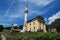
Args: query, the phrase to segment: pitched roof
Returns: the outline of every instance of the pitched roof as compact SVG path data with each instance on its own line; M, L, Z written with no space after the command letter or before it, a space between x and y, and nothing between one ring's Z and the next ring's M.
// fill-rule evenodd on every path
M35 20L39 20L37 21L41 22L45 23L44 18L41 16L36 16L36 17L28 21L27 23L31 22Z

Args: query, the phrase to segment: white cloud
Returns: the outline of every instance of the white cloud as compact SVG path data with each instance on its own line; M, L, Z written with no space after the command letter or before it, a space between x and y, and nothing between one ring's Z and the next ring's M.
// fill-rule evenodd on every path
M8 15L9 11L13 4L14 4L15 0L13 0L9 7L8 8L5 13L5 17Z
M14 10L11 8L14 3L14 0L13 1L7 11L7 10L5 15L7 17L7 14L9 18L21 18L24 17L24 7L19 7L23 5L18 5L19 6L18 8L15 8ZM29 2L36 4L36 5L44 5L44 6L50 3L50 2L52 2L53 0L29 0ZM32 14L29 14L31 16L32 14L37 14L38 15L38 14L44 14L43 13L36 10L33 10L33 11L30 8L31 12L29 11L30 13L32 13ZM21 2L23 2L28 0L20 0ZM39 13L37 14L37 13ZM13 6L14 7L14 6ZM12 9L12 10L11 10Z
M29 2L30 2L37 5L38 6L44 6L52 2L54 0L29 0ZM26 0L20 0L20 1L24 2L22 1L28 1Z
M3 27L7 27L11 24L5 23L0 23L0 25L3 25Z
M46 24L48 24L47 21L49 19L45 18L44 19Z
M22 18L23 16L23 15L18 13L17 15L17 13L15 14L9 15L9 18L15 19L16 18Z
M56 20L56 19L60 18L60 10L59 12L48 18L49 22L49 24L50 24Z
M13 19L8 18L8 19L3 18L1 19L0 20L0 25L4 25L2 26L6 27L10 26L10 23L12 23Z
M24 16L24 6L21 5L21 6L19 5L17 6L15 5L15 7L14 6L12 7L6 17L8 17L13 19L15 19L15 18L20 18ZM22 7L21 7L22 6ZM14 8L13 7L14 7ZM15 8L16 7L16 8Z
M13 26L17 26L19 24L13 24Z
M13 5L14 4L14 0L6 11L5 17L8 17L8 19L2 19L2 21L1 22L4 22L4 23L2 23L3 25L9 25L10 24L10 22L15 21L14 19L16 18L20 18L20 19L24 17L24 8L26 7L23 5L22 4L16 5L15 6ZM50 2L52 2L53 0L29 0L29 2L34 4L38 6L44 6L50 3ZM44 12L41 12L37 10L35 10L32 8L29 9L29 16L32 16L32 15L42 15L45 11ZM26 1L26 0L20 0L22 2ZM17 24L14 24L14 25L17 25ZM5 22L7 22L5 23ZM9 22L9 24L8 23ZM31 7L32 7L32 6ZM15 7L16 7L16 8Z

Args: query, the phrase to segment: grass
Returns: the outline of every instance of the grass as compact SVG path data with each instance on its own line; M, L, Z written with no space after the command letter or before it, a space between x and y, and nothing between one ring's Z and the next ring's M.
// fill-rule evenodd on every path
M2 40L1 36L1 32L0 35L0 40Z
M39 32L35 33L13 33L15 34L10 33L6 34L9 35L11 37L20 37L21 38L26 37L30 38L29 37L39 38L40 37L49 38L47 37L52 38L60 38L60 33L44 33Z
M0 39L1 40L2 40L1 36Z

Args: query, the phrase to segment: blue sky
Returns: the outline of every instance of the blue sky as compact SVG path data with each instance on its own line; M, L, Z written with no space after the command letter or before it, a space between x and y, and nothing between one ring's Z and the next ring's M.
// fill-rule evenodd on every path
M11 25L11 24L18 25L22 25L24 21L24 13L25 7L27 0L0 0L0 25L4 25L4 27L12 26ZM45 21L46 21L47 24L52 24L50 23L55 22L53 21L59 18L60 18L60 0L29 0L28 2L29 6L28 4L29 8L28 19L29 20L39 15L43 16Z

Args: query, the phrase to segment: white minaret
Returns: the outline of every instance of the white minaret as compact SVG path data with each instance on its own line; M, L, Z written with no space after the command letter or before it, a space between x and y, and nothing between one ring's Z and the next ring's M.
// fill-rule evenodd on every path
M24 23L22 32L25 32L26 30L26 26L28 18L28 1L25 8L25 14L24 19Z

